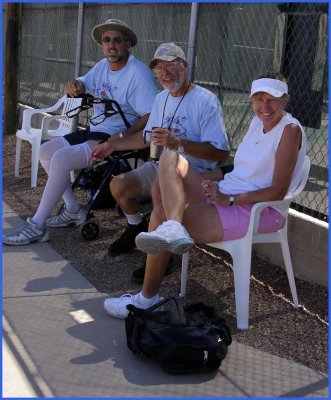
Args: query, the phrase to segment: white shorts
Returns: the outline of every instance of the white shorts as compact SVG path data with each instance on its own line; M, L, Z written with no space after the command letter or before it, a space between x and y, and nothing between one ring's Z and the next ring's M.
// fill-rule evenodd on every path
M151 188L153 183L158 176L158 163L157 163L153 161L148 161L143 164L137 168L129 172L132 174L135 174L139 179L141 183L142 189L142 194L140 194L144 197L150 197L151 195Z

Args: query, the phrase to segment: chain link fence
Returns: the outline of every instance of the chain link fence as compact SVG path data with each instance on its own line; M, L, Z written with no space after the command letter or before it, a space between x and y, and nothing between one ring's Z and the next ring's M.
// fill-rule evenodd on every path
M253 115L250 102L248 98L251 82L258 74L271 69L281 70L289 79L289 90L292 98L287 110L304 124L308 142L308 154L312 162L309 181L304 192L300 195L293 207L321 220L328 221L328 73L327 66L328 32L327 3L199 3L198 8L195 55L190 67L194 70L194 81L217 94L223 105L227 131L232 144L233 155L247 129ZM22 15L20 56L19 97L20 103L40 108L51 105L64 93L64 83L75 75L79 3L22 3L23 10ZM133 50L134 55L146 63L152 58L156 48L160 43L174 41L187 52L191 33L190 28L192 3L84 3L80 74L85 74L102 56L100 49L91 39L91 28L111 18L121 19L133 28L138 38L138 44ZM82 125L88 124L88 114L79 121Z

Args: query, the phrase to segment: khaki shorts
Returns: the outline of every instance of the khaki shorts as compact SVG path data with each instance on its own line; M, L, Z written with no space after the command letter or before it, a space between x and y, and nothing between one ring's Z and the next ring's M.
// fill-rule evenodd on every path
M137 168L129 172L132 174L136 175L139 179L141 183L142 187L142 191L141 195L144 197L148 197L151 196L151 188L153 183L158 176L158 164L153 161L148 161L143 164Z

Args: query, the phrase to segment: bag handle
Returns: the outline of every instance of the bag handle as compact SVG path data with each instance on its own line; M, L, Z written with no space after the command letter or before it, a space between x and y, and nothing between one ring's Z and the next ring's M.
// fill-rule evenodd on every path
M173 297L168 297L153 305L146 309L142 309L138 308L131 304L127 305L127 309L131 312L138 317L142 318L147 316L154 311L159 308L166 303L171 302L170 309L169 308L170 316L170 324L174 326L186 326L186 319L184 310L180 300Z
M146 316L158 308L167 303L170 302L170 307L169 312L170 310L171 319L170 324L174 326L186 326L186 322L185 313L182 305L180 300L175 298L176 297L168 297L161 301L144 310L141 315Z
M180 300L173 297L170 298L171 302L170 306L171 320L171 325L176 326L186 326L187 324L185 313L183 306Z
M139 346L139 342L138 340L140 336L140 331L144 324L143 324L141 320L136 320L136 322L134 325L132 335L132 339L131 343L133 348L133 351L138 354L141 354L142 352Z

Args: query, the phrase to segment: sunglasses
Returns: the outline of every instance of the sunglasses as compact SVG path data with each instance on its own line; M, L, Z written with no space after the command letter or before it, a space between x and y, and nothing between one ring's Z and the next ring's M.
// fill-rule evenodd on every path
M155 75L158 75L162 71L164 70L171 73L175 72L175 71L177 68L178 64L178 60L176 60L174 61L164 65L158 65L153 68L153 71ZM181 60L180 62L182 62Z
M108 36L106 36L101 39L102 42L107 43L111 42L115 44L120 44L124 41L125 41L129 40L121 36L116 36L112 37Z

